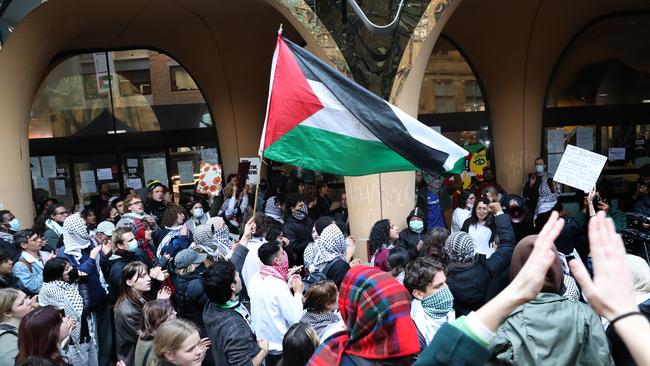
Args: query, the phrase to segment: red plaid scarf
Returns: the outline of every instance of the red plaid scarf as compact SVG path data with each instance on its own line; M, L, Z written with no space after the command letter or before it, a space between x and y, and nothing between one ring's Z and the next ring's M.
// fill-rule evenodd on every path
M413 355L420 351L416 327L410 315L410 298L406 289L389 274L374 267L358 266L349 270L342 282L339 297L339 309L348 330L330 338L317 350L308 363L309 366L328 366L339 365L342 355L346 354L374 360L395 358Z
M145 237L145 230L146 232L144 221L141 218L132 222L132 229L136 240L139 246L144 252L149 260L155 263L156 262L156 257L152 250L148 240Z
M288 257L285 251L280 262L277 266L270 266L262 264L260 270L260 274L262 278L269 276L275 277L282 280L287 283L288 279Z

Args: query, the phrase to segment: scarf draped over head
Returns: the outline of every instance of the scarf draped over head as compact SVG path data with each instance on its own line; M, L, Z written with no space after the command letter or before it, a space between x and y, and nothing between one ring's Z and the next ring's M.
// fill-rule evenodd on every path
M440 174L441 173L436 173L432 174L428 174L427 190L434 193L438 193L440 190L442 186L442 178Z
M343 258L347 247L347 242L343 234L336 224L331 224L326 227L316 241L316 250L313 259L311 263L315 268L318 271L322 270L327 264L329 262L336 258Z
M410 315L410 297L406 289L395 279L391 275L376 268L364 266L357 266L349 270L342 281L339 298L339 307L342 318L346 325L347 331L336 334L325 341L312 357L307 365L314 366L338 366L343 353L371 360L389 359L413 355L420 351L416 327Z
M444 250L451 262L462 263L467 263L471 261L476 254L476 247L473 240L469 234L461 231L459 231L450 235L447 239L444 246Z
M514 249L511 261L511 280L514 279L521 269L532 252L534 247L534 243L537 238L537 235L529 235L521 240ZM564 275L559 257L556 255L553 263L547 272L541 292L553 293L558 294L562 294L562 287ZM553 250L556 251L555 246L553 246Z
M632 277L635 295L637 304L641 304L650 298L650 269L644 259L635 255L627 254L626 257L626 261L630 270Z
M73 256L78 262L82 256L81 250L89 247L91 243L90 236L85 220L80 213L75 213L64 220L63 226L64 232L63 230L64 253Z
M155 255L152 250L149 241L145 237L146 225L148 225L145 220L141 219L136 219L138 220L133 221L131 225L132 230L134 234L135 238L138 243L138 247L142 249L147 257L151 260L155 262Z
M204 252L214 259L225 259L231 250L231 245L228 226L221 220L218 222L211 221L217 219L212 219L205 224L196 227L194 234L194 241L195 247L199 248ZM219 227L219 222L221 223Z
M265 206L265 215L266 215L281 223L283 223L282 215L282 211L276 204L277 196L273 196L268 199Z

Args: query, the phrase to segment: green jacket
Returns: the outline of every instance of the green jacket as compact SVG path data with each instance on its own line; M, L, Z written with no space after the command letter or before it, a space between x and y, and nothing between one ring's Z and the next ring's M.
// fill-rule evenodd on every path
M627 228L627 217L625 213L618 209L614 207L610 207L606 216L609 217L614 221L616 232L620 233L623 230ZM575 218L578 225L582 227L587 224L588 217L586 213L580 211Z
M420 354L413 366L460 366L483 365L489 358L491 352L470 335L466 333L467 331L449 323L444 323L435 335L430 343ZM460 321L457 318L456 322Z
M587 304L570 301L563 296L551 293L541 293L533 300L517 308L498 329L495 337L492 341L491 347L493 352L490 365L551 365L555 366L570 365L586 365L593 366L610 364L610 355L606 336L599 317Z

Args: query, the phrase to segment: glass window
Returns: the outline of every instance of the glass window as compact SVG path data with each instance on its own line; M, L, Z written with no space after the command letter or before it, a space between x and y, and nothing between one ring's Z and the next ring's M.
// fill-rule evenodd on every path
M419 114L466 112L484 111L485 107L482 95L474 74L469 65L458 50L446 38L442 37L437 41L429 60L421 88Z
M650 103L650 77L649 64L647 56L648 42L650 38L650 15L616 16L602 20L589 27L576 38L569 47L558 64L549 87L546 103L547 107L559 107L624 104Z
M106 135L126 133L188 129L212 127L213 122L203 96L188 73L171 58L166 55L148 50L123 51L91 53L74 56L59 63L42 82L33 103L29 131L30 139L65 137L76 135ZM181 94L173 93L171 89L187 91ZM176 88L169 88L168 74L171 78L171 82Z
M171 90L175 92L180 91L198 90L198 87L187 71L180 65L170 66L171 84Z

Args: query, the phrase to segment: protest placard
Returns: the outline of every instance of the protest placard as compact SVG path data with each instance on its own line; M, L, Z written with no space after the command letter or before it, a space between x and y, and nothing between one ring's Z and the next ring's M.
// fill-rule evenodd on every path
M571 145L567 145L554 177L555 181L581 190L585 192L589 192L594 187L608 157Z

